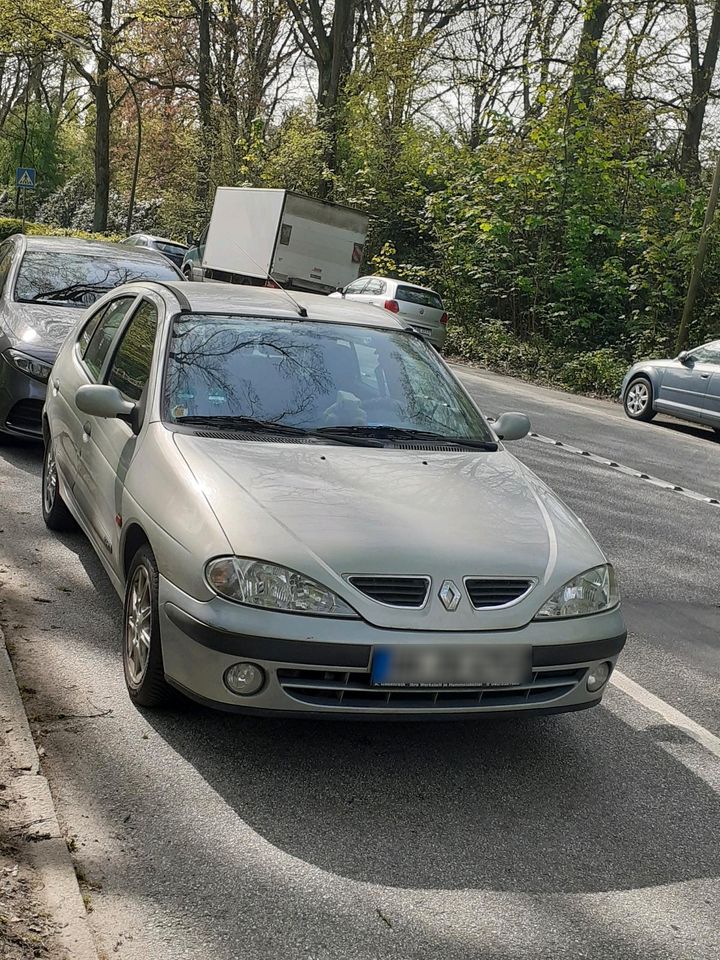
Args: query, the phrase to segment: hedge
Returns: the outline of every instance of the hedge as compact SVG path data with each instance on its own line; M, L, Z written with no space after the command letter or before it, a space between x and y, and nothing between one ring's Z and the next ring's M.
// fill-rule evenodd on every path
M68 236L83 239L117 242L123 239L122 235L116 234L110 234L90 233L82 231L68 229L27 221L23 232L22 220L18 218L0 217L0 242L13 234L23 233L27 235L46 236Z

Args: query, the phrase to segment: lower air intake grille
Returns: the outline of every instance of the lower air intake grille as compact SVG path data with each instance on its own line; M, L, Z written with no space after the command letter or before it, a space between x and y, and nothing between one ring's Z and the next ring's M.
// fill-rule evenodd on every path
M42 418L43 400L25 399L17 402L11 409L7 417L6 421L9 426L21 431L39 435L42 433Z
M392 708L402 711L445 709L488 709L547 703L571 692L585 675L586 667L572 669L553 669L546 671L534 670L530 683L517 686L478 688L474 689L385 688L372 686L370 674L365 672L328 671L301 669L277 669L278 682L287 695L302 703L326 707L385 709Z
M477 609L483 609L503 606L518 600L530 591L534 581L527 579L467 578L465 582L466 588L472 604Z
M357 589L375 601L386 605L400 607L419 608L423 606L428 592L430 581L428 577L372 576L351 576L347 579Z

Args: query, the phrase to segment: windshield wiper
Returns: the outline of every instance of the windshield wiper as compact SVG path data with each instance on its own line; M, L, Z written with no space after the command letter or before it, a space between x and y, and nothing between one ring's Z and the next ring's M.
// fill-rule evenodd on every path
M303 436L307 435L307 431L302 428L245 416L229 415L206 416L196 415L188 415L175 418L177 423L198 426L205 426L223 429L262 432L269 432L288 435Z
M377 447L382 446L382 442L369 438L347 435L345 430L339 430L337 435L325 435L317 430L308 430L303 428L245 416L227 415L208 416L192 415L188 415L175 418L176 422L184 425L213 427L217 429L238 430L250 432L261 432L271 434L302 437L358 446L368 446Z
M422 430L384 425L373 426L367 425L349 425L347 426L322 427L317 429L318 434L333 436L336 432L342 434L372 437L380 439L391 440L428 442L453 445L492 452L498 450L497 442L477 439L444 435Z

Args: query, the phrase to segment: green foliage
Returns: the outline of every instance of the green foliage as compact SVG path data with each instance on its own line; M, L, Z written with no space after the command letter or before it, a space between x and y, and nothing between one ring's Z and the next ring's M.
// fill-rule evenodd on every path
M89 232L50 226L40 223L26 221L24 231L25 235L46 236L70 236L82 239L117 242L122 239L123 234L96 234ZM7 239L9 236L23 232L22 220L9 217L0 217L0 241Z
M651 142L649 116L643 108L630 109L608 92L593 110L571 118L558 105L518 136L496 139L461 157L445 188L428 197L426 206L427 230L433 237L432 278L450 306L454 326L451 343L457 353L507 371L554 381L574 390L613 394L628 363L646 355L665 356L672 347L701 223L706 187L694 195ZM720 282L720 252L714 243L704 274L704 288L690 336L695 343L717 335L719 314L716 291Z
M511 333L502 322L490 321L472 325L452 323L448 332L447 351L453 355L512 376L525 377L537 382L558 386L573 392L603 396L616 397L628 365L627 359L610 347L575 353L569 353L552 346L538 336L522 339Z

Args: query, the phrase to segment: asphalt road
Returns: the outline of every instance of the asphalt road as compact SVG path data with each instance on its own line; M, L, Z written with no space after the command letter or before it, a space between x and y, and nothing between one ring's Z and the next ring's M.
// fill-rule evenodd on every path
M119 648L119 602L87 542L79 535L51 536L42 525L39 497L40 451L12 445L0 448L0 614L58 810L72 844L100 950L121 960L296 960L460 960L720 958L720 759L640 700L612 687L598 710L539 720L440 724L365 724L245 719L189 707L185 712L141 713L131 706L124 691ZM720 507L657 486L530 437L512 448L581 515L619 569L631 635L620 669L643 688L720 737L720 621ZM576 398L469 371L465 380L488 414L524 408L537 432L710 497L720 494L720 445L708 431L673 424L633 425L611 404Z

